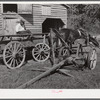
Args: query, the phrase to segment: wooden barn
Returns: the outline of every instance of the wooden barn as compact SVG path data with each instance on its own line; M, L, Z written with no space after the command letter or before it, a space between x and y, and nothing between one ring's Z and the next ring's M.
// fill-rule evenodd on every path
M50 28L54 28L58 29L63 27L67 27L67 10L68 6L64 4L7 4L3 3L5 4L0 4L0 34L16 34L15 29L16 24L18 23L19 19L23 19L25 22L25 24L26 28L32 31L32 33L46 33L50 31Z

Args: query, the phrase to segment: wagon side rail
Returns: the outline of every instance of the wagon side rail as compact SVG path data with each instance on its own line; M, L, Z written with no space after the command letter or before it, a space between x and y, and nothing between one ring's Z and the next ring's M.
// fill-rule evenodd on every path
M47 38L47 34L48 33L44 34L40 33L42 34L24 34L10 35L0 35L0 44L3 44L4 42L4 44L9 42L12 41L25 41L30 40L31 41L32 40L43 39L43 35L46 35L46 39Z

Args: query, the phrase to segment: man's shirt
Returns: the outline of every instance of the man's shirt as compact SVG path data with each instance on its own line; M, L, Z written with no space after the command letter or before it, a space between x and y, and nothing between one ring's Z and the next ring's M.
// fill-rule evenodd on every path
M20 25L20 23L16 25L16 32L25 31L25 28L24 27Z

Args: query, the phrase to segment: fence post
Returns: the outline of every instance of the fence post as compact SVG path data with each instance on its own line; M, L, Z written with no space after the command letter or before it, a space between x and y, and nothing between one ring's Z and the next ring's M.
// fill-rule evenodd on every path
M50 31L50 41L51 45L50 43L51 48L50 46L51 50L51 62L53 66L55 63L55 54L53 42L53 32L51 28Z

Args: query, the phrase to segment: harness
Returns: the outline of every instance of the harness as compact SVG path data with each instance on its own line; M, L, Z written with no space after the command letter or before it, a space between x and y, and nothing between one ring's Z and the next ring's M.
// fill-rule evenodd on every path
M78 32L80 36L82 35L79 29L78 28Z

